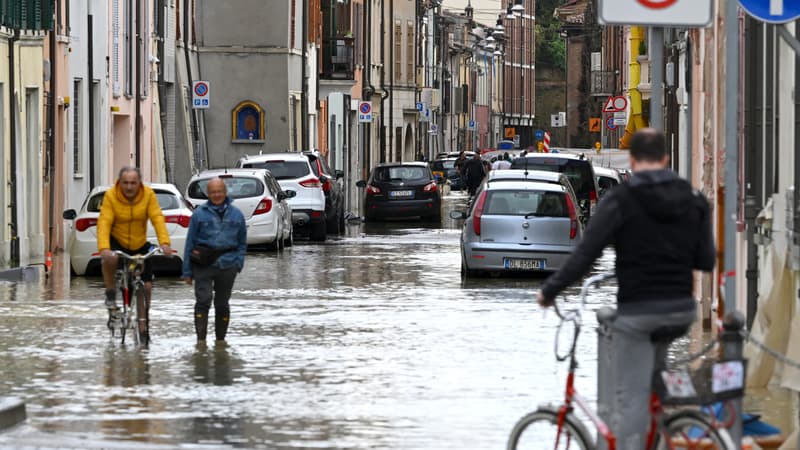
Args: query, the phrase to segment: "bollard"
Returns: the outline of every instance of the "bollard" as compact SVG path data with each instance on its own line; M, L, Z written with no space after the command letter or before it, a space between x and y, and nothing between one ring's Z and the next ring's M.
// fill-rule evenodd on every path
M723 360L739 360L743 359L743 346L744 338L741 332L744 326L745 320L744 316L738 311L732 311L726 315L723 321L723 331L720 336L720 340L722 344L722 356ZM734 448L740 450L743 436L742 425L742 398L731 400L734 407L735 416L731 427L727 429L734 443Z

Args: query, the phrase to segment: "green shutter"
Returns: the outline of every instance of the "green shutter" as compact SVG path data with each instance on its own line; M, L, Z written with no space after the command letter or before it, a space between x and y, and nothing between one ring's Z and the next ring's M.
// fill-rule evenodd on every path
M8 28L24 30L51 30L53 27L53 22L54 0L0 0L0 24Z

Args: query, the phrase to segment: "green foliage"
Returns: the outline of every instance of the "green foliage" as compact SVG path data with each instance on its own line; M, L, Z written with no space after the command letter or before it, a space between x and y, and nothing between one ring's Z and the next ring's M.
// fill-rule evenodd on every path
M560 33L562 24L554 16L554 11L564 0L538 0L536 3L536 23L535 27L536 43L536 62L537 66L545 66L552 67L563 73L566 69L566 51L564 39Z

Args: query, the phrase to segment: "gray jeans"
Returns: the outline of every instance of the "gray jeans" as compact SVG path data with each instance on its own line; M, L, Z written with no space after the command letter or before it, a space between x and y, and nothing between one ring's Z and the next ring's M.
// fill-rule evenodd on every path
M236 276L238 272L236 268L220 269L212 266L208 267L199 267L195 265L192 268L193 272L195 296L196 297L195 312L207 315L213 299L216 316L225 317L229 317L230 313L229 301Z
M650 423L649 407L652 390L652 376L657 355L664 355L665 348L658 348L650 339L651 333L658 328L666 326L689 326L696 318L696 310L671 313L630 315L618 315L611 325L611 341L608 357L608 366L612 372L609 376L612 386L608 386L607 394L610 411L600 411L601 418L609 425L617 440L617 450L643 450ZM607 445L603 438L598 435L598 450L607 450Z

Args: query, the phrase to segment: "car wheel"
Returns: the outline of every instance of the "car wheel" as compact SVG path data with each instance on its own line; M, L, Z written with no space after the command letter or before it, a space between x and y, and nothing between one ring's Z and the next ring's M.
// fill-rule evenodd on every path
M284 246L285 248L292 247L293 245L293 228L292 228L289 233L289 237L284 240Z
M462 255L461 270L461 277L464 278L475 278L480 276L480 272L476 270L470 269L467 267Z
M272 242L266 245L269 250L277 251L280 251L282 247L281 242L282 244L282 237L276 237L276 239Z
M344 233L346 230L344 214L344 209L342 206L339 211L338 217L339 223L339 229L340 233Z
M312 241L323 242L326 240L326 221L320 221L311 224L311 229L310 238Z
M337 215L327 220L326 223L327 233L335 235L339 234L341 232L339 216L337 212Z

